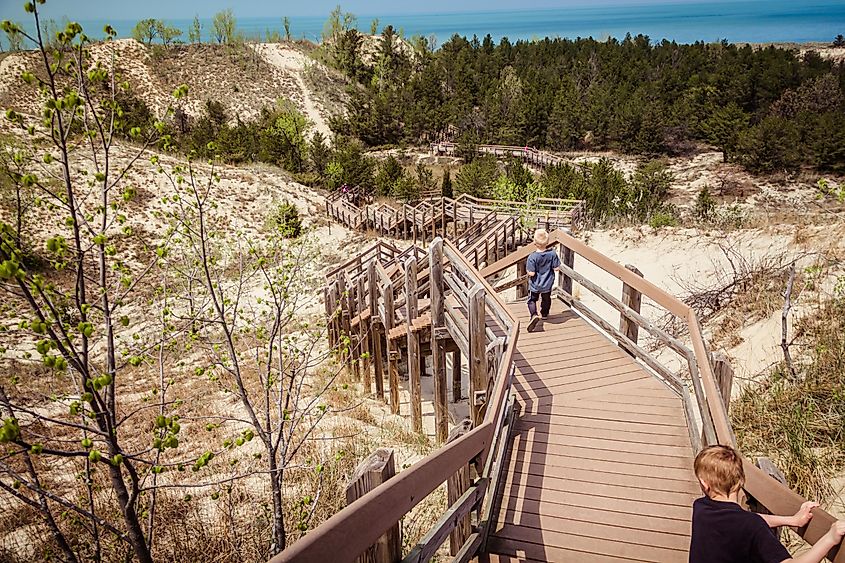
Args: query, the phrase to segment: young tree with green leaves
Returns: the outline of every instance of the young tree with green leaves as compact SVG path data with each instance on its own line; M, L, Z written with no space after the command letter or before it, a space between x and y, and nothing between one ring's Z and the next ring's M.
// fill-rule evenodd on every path
M312 170L322 178L325 176L325 171L331 156L331 150L322 132L315 131L310 141L308 149L308 154Z
M22 31L22 27L21 24L10 22L7 26L4 21L3 31L5 32L7 39L9 52L16 52L22 50L23 42L25 36Z
M35 341L43 377L53 390L51 409L34 408L27 382L13 377L0 381L0 409L4 421L0 439L0 489L39 514L63 558L71 561L129 550L139 562L152 563L153 527L142 522L142 512L152 509L150 477L170 462L179 462L177 404L160 401L161 424L150 408L128 409L124 391L134 369L148 361L155 346L164 344L163 336L151 341L129 339L129 305L136 302L138 290L154 270L168 237L154 243L133 232L126 218L138 189L126 180L130 168L152 145L169 146L162 120L147 129L126 122L116 100L119 89L126 87L112 69L92 60L87 39L78 23L71 23L56 37L61 48L49 52L41 34L38 2L24 4L34 19L34 37L7 20L2 27L21 35L36 46L45 67L38 72L24 71L20 77L47 98L38 126L10 109L5 117L32 139L41 134L49 143L39 145L39 159L22 158L11 180L37 193L52 234L44 236L42 226L28 233L0 224L0 288L10 305L3 312L26 320L17 324L15 339ZM23 236L33 241L47 239L39 253L50 267L43 270L24 253ZM137 141L128 161L119 161L113 153L119 132ZM80 474L81 478L68 490L51 487L51 470ZM156 429L138 436L137 428L154 420ZM83 536L69 540L68 522L78 522L73 533ZM104 29L109 41L116 34L109 25ZM175 94L182 97L187 90L181 87ZM147 252L129 250L137 244ZM163 401L166 388L157 388ZM108 501L98 491L108 491Z
M162 20L157 20L158 36L165 47L169 47L182 36L182 32L179 28L167 26Z
M370 28L370 35L373 36L377 35L378 31L379 23L379 18L375 18L371 21Z
M233 43L236 37L236 20L233 11L229 9L215 13L212 20L213 36L218 44L224 44L228 45Z
M206 364L195 367L213 380L217 387L238 400L239 414L223 413L207 418L215 428L227 428L229 437L222 445L230 450L244 446L254 435L261 445L261 453L252 457L263 468L254 471L269 484L270 516L269 556L284 550L290 530L306 531L320 498L325 466L331 462L327 452L305 462L296 463L299 453L315 435L317 426L330 410L322 396L335 385L338 369L316 385L310 373L333 353L324 349L326 335L325 324L312 325L300 317L301 310L312 305L324 280L309 264L320 250L316 240L302 233L297 214L292 217L290 206L283 203L271 216L265 237L256 237L243 232L232 232L227 214L218 210L213 194L220 178L213 168L205 176L190 163L163 170L178 199L170 217L177 243L164 259L177 294L191 304L187 318L192 328L185 342L201 351ZM284 486L291 471L307 471L316 475L316 489L302 497L296 522L286 521L285 502L294 493ZM246 293L261 287L261 297L256 300L245 299Z
M202 27L198 15L195 15L191 25L189 28L188 33L189 42L193 44L201 43L201 33Z
M290 42L291 40L291 25L290 18L286 16L283 19L283 23L285 35L285 41Z
M308 121L289 100L281 100L272 115L272 124L261 132L261 151L259 158L266 162L274 162L292 172L302 172L305 167L308 149L308 145L305 136L310 126Z
M154 39L159 36L160 29L162 24L158 19L147 18L137 22L132 32L133 38L138 41L147 45L151 45Z

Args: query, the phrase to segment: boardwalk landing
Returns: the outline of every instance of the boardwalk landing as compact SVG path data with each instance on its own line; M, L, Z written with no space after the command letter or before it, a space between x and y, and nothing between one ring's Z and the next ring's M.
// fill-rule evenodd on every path
M637 561L682 562L687 560L692 502L700 493L692 471L692 451L681 399L658 380L643 370L631 357L556 299L549 319L532 333L522 332L519 339L514 390L523 411L518 418L496 528L488 543L489 556L481 555L479 561L537 561L576 562ZM509 306L525 327L528 321L527 309L523 301Z

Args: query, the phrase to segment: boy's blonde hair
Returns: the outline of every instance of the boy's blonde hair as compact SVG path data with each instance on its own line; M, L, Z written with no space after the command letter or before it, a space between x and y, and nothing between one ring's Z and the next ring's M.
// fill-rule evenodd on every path
M549 240L549 234L545 229L541 228L536 230L534 234L533 241L536 246L544 248L548 246Z
M711 491L719 494L728 495L740 489L745 484L745 478L742 460L737 451L728 446L714 445L705 448L699 452L694 461L694 471L698 479L706 484L710 488L705 492L710 496Z

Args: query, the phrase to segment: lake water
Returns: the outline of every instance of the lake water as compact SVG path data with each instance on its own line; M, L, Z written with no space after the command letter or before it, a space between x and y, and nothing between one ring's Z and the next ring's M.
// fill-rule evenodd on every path
M409 15L379 15L381 26L392 24L397 31L401 29L407 38L413 35L436 36L438 46L455 34L482 37L489 33L496 41L507 36L511 41L555 37L623 38L627 33L648 35L653 40L667 39L685 43L726 39L732 42L791 42L830 41L839 33L845 34L845 0L746 0L699 3L655 4L646 0L635 5L569 7L564 9ZM265 36L267 31L282 31L282 21L280 17L237 18L238 28L250 37ZM319 39L326 17L291 17L291 33L295 38ZM129 37L135 22L110 20L121 37ZM105 21L80 21L89 35L98 37ZM372 16L360 15L358 19L358 28L368 34ZM166 20L169 25L181 28L186 36L191 20ZM25 14L7 14L8 7L2 10L2 17L23 21ZM207 19L202 22L204 36L208 41L211 22Z

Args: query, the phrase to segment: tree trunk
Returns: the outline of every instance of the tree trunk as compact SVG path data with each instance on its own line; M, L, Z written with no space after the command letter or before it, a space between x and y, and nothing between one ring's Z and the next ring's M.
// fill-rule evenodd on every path
M127 529L127 534L136 556L141 563L154 563L145 538L143 530L134 505L129 502L129 495L123 477L120 466L110 466L109 471L113 488L116 493L124 518Z
M284 518L282 490L281 484L282 482L283 470L277 467L277 462L274 455L270 455L269 468L272 491L273 511L273 542L271 546L271 556L279 553L285 549L286 545L286 539Z

